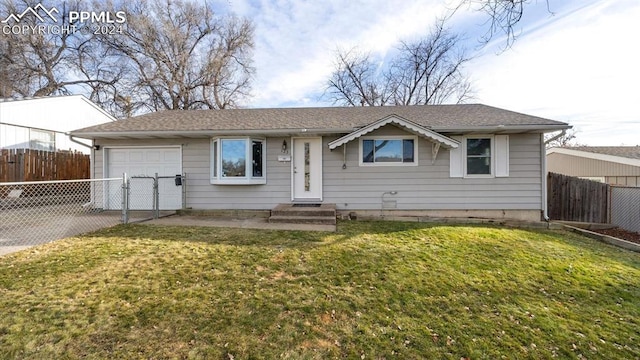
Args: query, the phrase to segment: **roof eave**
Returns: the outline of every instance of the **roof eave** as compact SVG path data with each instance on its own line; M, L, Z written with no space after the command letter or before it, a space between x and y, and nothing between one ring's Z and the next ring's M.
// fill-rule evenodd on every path
M147 130L135 131L72 131L70 134L76 137L88 139L114 139L119 138L138 139L161 138L177 138L181 137L196 138L202 138L218 136L237 136L252 135L275 136L296 136L317 135L340 134L351 132L354 129L348 128L314 129L297 128L299 129L245 129L217 130L201 130L179 131L170 130L168 131L149 131Z
M567 124L561 123L563 124L527 125L502 125L480 126L450 127L433 127L432 130L441 133L471 133L475 132L490 133L523 133L527 132L536 133L544 133L570 129L573 127Z
M299 128L277 129L240 129L218 130L157 130L151 131L147 130L133 131L73 131L69 133L75 137L87 139L143 139L166 138L178 138L182 137L191 138L203 138L217 136L234 136L251 135L274 136L294 136L348 134L364 129L365 127L360 129L348 128L339 128L313 129ZM437 127L426 129L436 133L470 133L479 132L486 133L551 132L571 128L571 126L563 123L558 125L510 125L498 126L452 127Z

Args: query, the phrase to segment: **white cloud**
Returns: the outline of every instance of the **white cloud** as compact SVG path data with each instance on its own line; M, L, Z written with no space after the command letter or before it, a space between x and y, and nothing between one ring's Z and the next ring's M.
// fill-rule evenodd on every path
M435 2L414 0L405 2L400 6L393 2L380 0L372 1L310 1L262 0L233 2L233 10L238 14L251 17L256 25L256 47L254 59L257 70L257 78L254 84L254 95L251 106L260 107L288 105L313 105L318 102L317 96L321 93L332 70L335 52L338 47L346 49L356 46L382 58L402 38L426 31L442 7Z
M472 63L469 69L474 75L478 89L478 101L488 104L569 122L579 130L578 140L591 144L613 145L640 143L640 116L637 111L638 96L635 88L640 81L638 66L640 59L635 37L640 33L640 3L633 1L610 2L601 1L577 10L568 15L561 14L549 24L519 38L513 49L497 55L485 55Z
M467 69L475 83L478 102L572 123L579 131L578 140L591 144L640 144L640 117L637 110L637 86L640 82L640 55L635 37L640 33L640 2L633 0L608 1L602 0L550 1L552 16L543 2L529 4L519 27L523 30L512 49L496 54L499 47L486 46L483 50L485 54L470 63ZM257 73L251 107L302 106L329 106L318 98L332 70L336 47L347 49L356 46L384 60L400 39L426 34L435 17L442 14L451 2L416 0L403 1L402 6L387 0L353 1L334 0L316 1L286 0L228 0L229 7L238 14L252 18L256 26L256 46L254 59ZM485 18L479 11L459 11L450 24L458 31L466 31L470 48L474 46L486 30Z

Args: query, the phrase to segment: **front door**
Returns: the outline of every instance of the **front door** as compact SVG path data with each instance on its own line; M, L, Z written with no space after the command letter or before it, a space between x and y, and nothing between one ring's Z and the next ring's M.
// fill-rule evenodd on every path
M308 201L322 201L322 140L319 136L318 138L293 138L293 163L292 167L293 175L293 184L292 194L293 200Z

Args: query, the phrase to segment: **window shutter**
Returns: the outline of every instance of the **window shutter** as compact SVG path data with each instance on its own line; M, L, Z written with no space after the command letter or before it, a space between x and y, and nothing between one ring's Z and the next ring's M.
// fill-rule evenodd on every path
M450 177L454 178L457 177L463 177L463 144L461 136L451 136L451 138L461 143L457 149L449 149L450 159Z
M496 168L495 177L509 177L509 135L495 135L495 164Z

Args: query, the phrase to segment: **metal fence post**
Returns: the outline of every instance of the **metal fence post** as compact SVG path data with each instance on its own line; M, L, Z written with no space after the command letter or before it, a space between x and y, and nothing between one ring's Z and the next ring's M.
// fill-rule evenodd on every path
M122 186L122 221L124 224L128 224L129 218L128 208L129 206L129 184L128 180L127 175L126 173L123 173Z
M154 180L153 188L154 194L154 219L158 219L159 217L159 186L158 173L155 173Z

